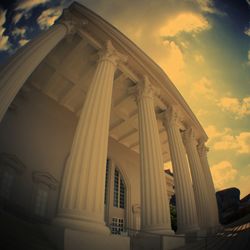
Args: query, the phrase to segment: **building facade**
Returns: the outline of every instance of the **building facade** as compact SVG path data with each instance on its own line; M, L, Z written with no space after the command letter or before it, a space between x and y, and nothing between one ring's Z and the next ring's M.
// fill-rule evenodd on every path
M199 122L181 95L166 74L132 42L115 28L93 12L78 3L73 3L63 14L59 22L33 40L21 49L9 60L0 73L0 120L0 174L1 188L0 193L2 201L11 203L36 217L45 218L65 229L65 237L70 243L65 243L65 249L75 249L71 244L76 244L78 239L84 244L92 244L90 239L84 241L82 234L101 235L109 240L110 234L125 234L126 228L157 234L173 234L170 221L169 200L173 192L173 176L166 175L163 168L165 162L172 161L177 214L177 234L212 230L218 226L218 214L213 183L206 155L207 151L205 144L207 136ZM108 241L120 245L121 236ZM125 244L123 249L128 249L129 238L124 236Z

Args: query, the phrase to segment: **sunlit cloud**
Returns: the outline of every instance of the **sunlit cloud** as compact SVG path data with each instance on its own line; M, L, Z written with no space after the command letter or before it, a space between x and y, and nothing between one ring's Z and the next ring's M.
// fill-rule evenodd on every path
M225 15L226 14L220 11L216 8L215 9L214 2L213 0L196 0L202 11L205 12L213 14Z
M250 50L248 50L248 58L247 65L250 66Z
M170 19L161 27L159 32L161 36L172 37L182 32L193 33L197 33L211 28L211 26L208 22L203 16L196 13L189 12L185 12L185 13L178 14L177 16L173 17Z
M237 187L240 189L241 197L242 198L250 193L249 182L250 184L250 175L245 175L247 176L242 175L244 176L240 176L239 180L237 184Z
M210 140L212 140L218 137L222 136L231 132L233 131L229 128L225 128L223 131L219 131L216 127L217 126L211 125L209 125L209 126L205 128L205 130Z
M20 21L23 16L24 13L23 12L20 12L16 13L13 17L13 23L16 24Z
M164 169L167 170L165 169L170 169L172 173L173 171L172 163L173 162L169 161L165 163L164 164Z
M59 17L62 13L62 8L58 7L56 8L54 8L48 9L42 12L40 16L38 17L37 21L41 29L45 29L49 27L54 24L54 23Z
M218 102L218 106L224 111L226 111L232 113L236 119L242 118L247 116L250 115L250 96L246 97L241 100L237 98L233 97L222 97Z
M28 43L30 40L26 39L20 39L18 42L21 47Z
M194 58L197 63L204 63L205 61L204 57L200 54L196 54L195 53Z
M12 32L11 34L15 37L19 36L24 37L26 32L26 29L23 27L18 28L20 27L16 27Z
M234 181L237 175L238 171L232 166L231 162L227 161L222 161L217 164L214 165L210 168L214 183L216 189L219 190L231 187L231 182Z
M214 88L213 88L211 80L210 80L206 77L202 77L200 80L194 83L193 83L191 95L192 98L201 98L201 96L206 98L207 99L214 99L216 94Z
M172 41L165 40L163 43L165 49L165 53L161 58L160 57L158 62L162 67L168 74L173 81L180 82L182 79L183 69L185 68L185 64L184 57L182 52L176 43Z
M31 16L31 13L28 13L31 9L38 6L39 5L45 4L51 1L49 0L22 0L18 2L15 9L17 12L13 17L13 23L16 24L24 17L27 19Z
M5 51L9 49L10 48L9 37L6 35L4 35L5 29L3 26L5 24L6 18L6 11L4 11L4 10L0 8L0 51Z
M247 34L245 35L250 36L250 27L249 27L244 30L244 34Z
M16 10L28 11L29 10L41 4L44 4L50 1L51 0L21 0L17 5Z
M250 132L243 131L238 134L239 135L234 135L232 129L230 128L226 128L221 131L217 129L214 125L211 125L207 127L206 126L205 130L209 138L208 144L215 150L233 150L238 154L250 154Z
M235 136L231 134L226 134L215 140L217 141L213 143L213 146L214 150L235 150L237 154L250 154L250 132L241 132L239 135Z

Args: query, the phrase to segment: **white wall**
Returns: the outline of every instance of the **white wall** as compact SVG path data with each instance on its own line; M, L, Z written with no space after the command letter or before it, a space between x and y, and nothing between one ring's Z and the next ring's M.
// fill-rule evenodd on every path
M23 175L17 177L17 184L14 186L12 199L18 204L24 207L29 211L33 211L32 196L32 192L34 192L34 185L32 181L32 171L43 171L48 172L60 182L63 172L66 157L69 153L78 119L75 115L58 104L53 100L33 88L27 93L25 98L18 95L14 101L17 105L17 111L8 111L0 125L0 153L4 152L16 155L27 167ZM132 204L140 204L140 184L139 155L110 138L109 143L108 156L119 168L125 180L127 187L128 195L127 212L128 226L133 227L133 223ZM58 196L59 191L51 191L50 196L48 213L48 217L52 218L55 215Z
M18 177L18 184L14 187L12 199L16 201L17 204L21 205L30 210L32 209L32 192L33 188L32 181L32 171L44 171L48 172L60 181L65 160L66 157L69 153L77 120L75 116L64 108L58 105L51 99L40 93L36 90L32 89L25 98L18 96L14 101L18 105L16 111L8 111L0 125L0 152L4 152L16 155L26 166L26 170L22 176ZM55 212L58 192L52 191L50 198L50 208L48 212L50 218Z

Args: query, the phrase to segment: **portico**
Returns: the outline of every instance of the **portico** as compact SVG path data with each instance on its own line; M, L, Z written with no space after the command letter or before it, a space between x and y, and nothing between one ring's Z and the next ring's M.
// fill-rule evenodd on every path
M15 107L16 94L36 91L71 113L78 119L67 159L64 168L56 216L54 223L73 230L81 230L85 232L108 235L110 232L104 220L104 197L106 162L109 154L115 158L114 153L109 153L109 146L112 142L133 155L138 162L139 184L131 177L131 186L127 208L132 214L132 208L139 207L135 212L140 214L141 230L158 234L172 234L166 184L164 174L164 162L171 161L173 166L177 212L178 234L210 229L218 226L218 217L213 184L206 155L205 143L207 136L199 122L169 78L159 67L126 37L99 16L75 2L69 8L58 23L29 43L14 56L0 73L0 120L11 105ZM132 197L133 188L138 184L139 198ZM133 216L128 215L127 227L134 225Z

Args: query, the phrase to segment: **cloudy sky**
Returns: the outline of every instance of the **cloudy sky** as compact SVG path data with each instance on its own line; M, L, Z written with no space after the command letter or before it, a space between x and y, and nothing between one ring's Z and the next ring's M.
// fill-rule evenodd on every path
M250 57L250 0L78 0L84 5L100 15L116 27L133 41L142 49L157 63L165 70L197 116L209 136L208 146L210 147L209 160L215 184L216 190L234 186L240 188L242 197L250 192ZM69 5L72 1L46 0L26 0L14 1L2 0L0 10L0 65L12 54L40 32L49 28L60 15L63 8Z

